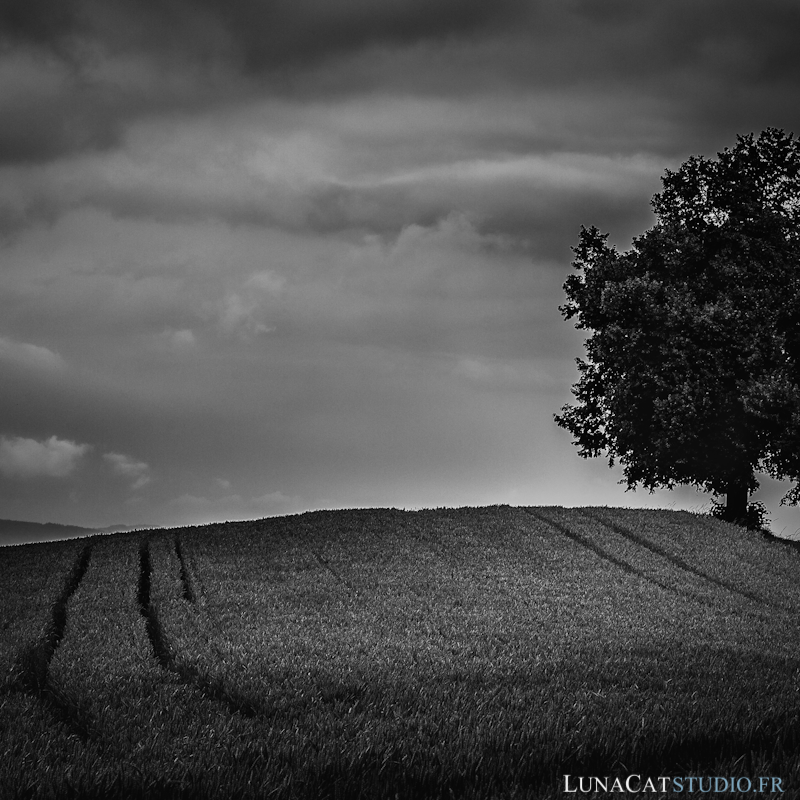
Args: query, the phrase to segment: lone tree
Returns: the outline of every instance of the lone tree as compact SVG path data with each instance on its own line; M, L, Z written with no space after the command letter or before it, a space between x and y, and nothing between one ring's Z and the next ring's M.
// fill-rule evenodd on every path
M749 494L757 488L756 471L795 483L781 502L800 502L800 141L780 130L768 129L758 136L738 136L736 146L719 153L715 160L692 156L676 171L665 171L662 191L652 199L657 224L633 241L632 249L620 254L597 228L582 227L573 265L577 271L564 282L567 302L559 308L566 320L576 318L576 327L592 332L585 343L587 360L578 359L579 380L572 390L578 403L564 406L555 421L573 434L581 457L596 457L606 452L610 466L620 461L628 488L691 485L727 498L723 517L744 524L747 520Z

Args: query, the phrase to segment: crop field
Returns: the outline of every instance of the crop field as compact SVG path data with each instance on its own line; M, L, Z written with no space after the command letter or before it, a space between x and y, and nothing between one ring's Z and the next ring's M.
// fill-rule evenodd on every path
M136 797L365 798L552 798L564 796L564 776L780 776L784 798L800 797L800 549L705 517L672 511L490 507L407 512L390 509L319 512L247 522L120 534L0 549L0 798Z

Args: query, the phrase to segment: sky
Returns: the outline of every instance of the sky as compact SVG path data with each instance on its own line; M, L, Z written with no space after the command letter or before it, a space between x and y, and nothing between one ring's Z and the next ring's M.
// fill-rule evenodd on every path
M689 489L627 492L603 459L584 460L552 416L571 400L583 338L558 312L580 226L598 225L621 250L655 221L649 204L663 174L694 154L714 155L744 134L774 127L800 133L800 61L795 57L800 7L794 0L492 0L5 0L0 11L0 518L90 526L197 524L330 508L384 506L407 508L496 504L657 506L703 510L710 499ZM800 530L800 512L778 507L785 487L767 479L756 499L767 501L777 533Z

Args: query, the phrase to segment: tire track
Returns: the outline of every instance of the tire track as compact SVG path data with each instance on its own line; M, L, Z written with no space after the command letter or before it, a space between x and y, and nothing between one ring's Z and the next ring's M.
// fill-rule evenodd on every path
M307 548L315 558L319 564L333 576L335 580L344 586L350 595L358 595L359 593L347 579L336 569L330 563L313 545L306 543Z
M325 558L313 543L313 534L309 534L308 528L316 529L313 523L307 523L299 528L300 534L298 538L300 545L309 552L320 565L325 570L341 585L347 590L348 595L353 596L358 596L359 592L337 569L333 567L329 560ZM279 530L278 533L285 543L291 544L285 532Z
M590 550L603 559L611 563L630 574L643 579L671 593L681 597L688 597L698 602L709 605L709 601L703 597L690 592L682 591L671 585L661 581L609 552L589 539L570 529L565 525L550 518L541 512L526 508L526 513L535 518L554 528L581 546Z
M137 599L140 611L145 621L146 632L154 654L161 667L170 670L174 660L166 642L155 608L151 602L152 563L150 553L149 541L145 540L140 547L140 571L138 585Z
M149 540L145 540L140 547L140 569L137 598L141 615L145 621L146 630L155 658L163 669L175 675L187 685L194 688L207 697L222 703L233 712L249 718L257 715L261 710L256 703L245 697L240 697L226 690L221 679L210 677L194 666L183 663L175 658L158 617L158 612L151 599L152 565Z
M777 608L774 604L760 597L725 580L709 574L697 568L679 556L673 554L664 548L623 525L606 519L600 512L590 510L578 509L583 516L598 522L622 536L644 548L664 558L675 566L715 585L726 590L762 605L772 608Z
M305 522L298 539L301 544L325 570L329 572L338 583L345 587L351 597L360 598L361 590L350 580L334 567L330 560L323 555L314 543L316 533L325 533L324 517L322 521ZM341 553L352 557L355 550L353 543L364 538L369 518L359 518L351 519L352 532L359 531L358 535L348 536L337 536L336 545ZM444 557L441 546L430 540L414 535L413 540L416 545L430 553L443 564L449 564L448 559ZM403 586L427 604L431 604L431 599L426 593L421 591L407 580ZM379 527L377 535L372 528L369 535L384 542L389 541ZM285 542L290 543L288 536L281 532ZM405 518L402 523L404 531L407 531ZM409 512L402 512L404 517Z
M50 619L43 635L38 642L22 651L20 657L22 670L19 680L23 689L35 692L43 690L47 683L48 668L57 647L63 637L67 621L67 603L77 589L87 569L91 555L92 545L87 543L77 558L62 590L53 605Z
M64 635L67 622L67 605L80 584L86 572L91 558L93 543L89 542L84 547L76 560L61 592L54 602L49 622L39 641L23 649L18 656L18 677L8 690L23 692L38 698L56 719L63 724L85 742L90 736L90 721L80 706L68 693L51 682L49 676L50 663Z
M176 532L174 538L175 551L180 565L180 577L182 585L182 593L185 600L196 605L197 598L190 572L188 568L179 534Z
M769 548L773 545L785 548L784 552L789 558L774 559L775 552L770 553L768 561L765 557L769 551L758 547L759 552L748 546L743 548L740 543L736 550L736 558L739 563L748 565L749 571L756 570L763 580L771 582L776 592L780 594L780 601L773 601L775 607L784 611L797 610L800 599L798 592L798 582L800 562L797 557L800 546L800 541L783 539L766 530L756 533L756 540ZM719 535L719 525L730 524L706 515L694 515L695 522L714 535ZM750 532L751 538L754 532Z

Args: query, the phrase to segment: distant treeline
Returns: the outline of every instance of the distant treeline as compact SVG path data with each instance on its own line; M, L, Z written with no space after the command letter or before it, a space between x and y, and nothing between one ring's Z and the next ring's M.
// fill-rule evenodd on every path
M127 526L116 526L105 528L91 528L55 523L39 523L26 521L6 520L0 519L0 546L69 539L92 535L98 533L107 533L116 531L127 530Z

